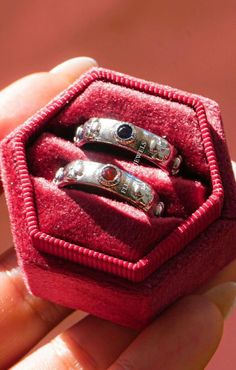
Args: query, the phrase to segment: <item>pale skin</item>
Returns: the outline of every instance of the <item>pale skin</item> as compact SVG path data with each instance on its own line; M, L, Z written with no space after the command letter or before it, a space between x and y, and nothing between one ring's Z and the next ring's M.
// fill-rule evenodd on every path
M24 284L20 270L17 265L14 249L10 248L7 252L1 253L0 268L0 369L29 370L47 370L51 369L60 370L78 369L93 370L97 369L122 370L200 370L204 369L217 348L222 336L224 321L235 299L236 289L236 260L228 266L198 292L177 302L164 312L151 324L144 330L140 332L125 328L89 315L80 320L81 312L76 313L78 322L73 326L66 329L62 327L62 331L51 340L45 344L32 351L33 347L54 327L72 312L68 309L35 297L28 293ZM84 72L96 64L94 59L85 58L74 58L63 63L49 72L38 73L24 77L0 92L0 139L26 119L58 93L64 89ZM0 245L0 252L6 249L4 245ZM6 239L4 234L2 240Z

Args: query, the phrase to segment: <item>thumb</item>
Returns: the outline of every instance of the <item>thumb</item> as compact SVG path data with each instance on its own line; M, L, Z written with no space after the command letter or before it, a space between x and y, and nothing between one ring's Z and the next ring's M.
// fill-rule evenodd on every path
M71 83L83 73L92 67L96 66L96 63L94 59L86 57L79 57L70 59L54 68L49 72L42 72L29 75L18 80L1 91L0 92L0 140L18 125L22 123L34 113L42 107L56 95L67 87Z
M170 370L203 370L215 352L222 337L224 320L231 310L234 305L236 294L236 283L226 283L212 289L204 295L195 295L183 298L168 309L154 322L141 333L118 358L108 370L132 369L141 370L155 369Z

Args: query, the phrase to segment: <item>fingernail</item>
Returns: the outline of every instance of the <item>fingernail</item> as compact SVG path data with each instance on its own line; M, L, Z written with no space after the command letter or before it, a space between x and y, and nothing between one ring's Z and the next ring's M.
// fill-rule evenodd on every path
M75 57L67 60L59 64L50 70L50 73L55 73L55 74L63 72L68 69L75 69L83 67L83 66L88 69L94 67L98 65L97 61L90 57L83 56L79 57Z
M234 282L229 282L222 284L215 287L211 289L207 292L205 294L219 309L221 313L224 318L225 319L230 316L236 307L236 283Z

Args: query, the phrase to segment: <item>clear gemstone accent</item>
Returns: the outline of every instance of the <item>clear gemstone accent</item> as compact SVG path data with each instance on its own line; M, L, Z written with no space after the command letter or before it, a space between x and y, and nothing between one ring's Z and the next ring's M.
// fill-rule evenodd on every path
M167 160L170 154L170 150L168 142L164 139L156 136L156 137L151 140L150 143L149 148L152 153L153 153L153 157L157 158L161 160Z
M63 179L64 175L64 169L62 166L61 169L60 167L56 173L55 177L53 181L54 183L58 183Z
M182 162L182 155L181 157L180 155L176 157L174 161L172 170L172 174L177 174L179 172L180 166Z
M133 185L133 195L134 195L136 199L142 198L143 196L143 190L139 183L135 182Z
M155 206L154 211L155 216L159 217L163 214L164 208L164 203L162 202L160 202Z
M147 205L152 201L153 197L153 195L149 187L144 185L143 183L140 183L136 181L133 183L132 190L132 195L135 199L136 200L145 205Z
M80 177L83 173L83 167L81 163L76 163L73 165L74 166L69 168L67 173L67 177L72 178Z
M78 141L83 139L83 135L84 127L83 126L79 126L76 131L76 140Z
M86 136L92 138L96 137L99 133L101 126L101 124L98 119L94 119L96 120L91 120L87 126L86 131Z

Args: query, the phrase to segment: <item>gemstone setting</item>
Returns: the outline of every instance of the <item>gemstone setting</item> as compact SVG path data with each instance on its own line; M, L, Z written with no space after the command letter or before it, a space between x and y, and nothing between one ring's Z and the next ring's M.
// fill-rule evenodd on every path
M137 181L133 182L132 187L131 194L134 200L138 203L139 203L148 208L151 204L153 200L153 194L151 189L148 185L143 183L136 180Z
M86 126L85 135L87 139L97 139L95 138L99 135L100 127L101 129L101 124L98 118L93 118L88 121L88 125Z
M83 138L84 132L84 128L82 125L78 127L76 131L75 138L74 137L75 142L78 142L82 140Z
M118 127L117 132L118 137L124 140L130 139L132 137L133 131L132 127L130 125L126 124L123 124Z
M53 181L54 184L57 184L63 179L64 175L64 168L62 167L58 169L54 178Z
M175 158L172 169L172 174L175 175L179 172L180 168L181 165L183 160L181 155L179 155Z
M117 175L117 171L114 167L109 166L105 167L102 171L101 176L107 181L114 181L114 179L115 179Z
M121 143L130 143L134 141L135 137L135 130L133 126L131 124L127 123L122 123L118 125L115 132L115 139Z
M170 155L170 148L169 143L165 139L160 137L160 138L156 136L156 137L151 140L150 143L149 148L153 158L155 158L161 161L164 161L168 159Z
M165 207L163 202L159 202L154 208L154 215L157 217L159 217L163 215L164 209Z
M119 169L115 166L109 164L104 166L103 166L99 174L98 179L100 183L108 187L117 185L120 181L121 173Z
M72 179L81 177L83 174L83 166L81 162L77 162L73 164L74 165L68 168L67 177Z

